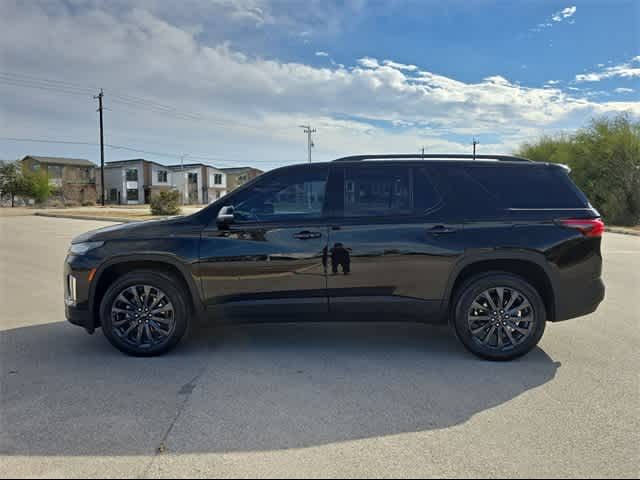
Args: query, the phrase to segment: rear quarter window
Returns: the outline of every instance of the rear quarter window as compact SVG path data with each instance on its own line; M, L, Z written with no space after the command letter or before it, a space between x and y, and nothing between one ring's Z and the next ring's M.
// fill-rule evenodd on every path
M489 195L493 197L501 207L506 208L539 209L550 208L571 209L576 208L588 208L588 202L584 196L575 186L566 172L559 168L543 166L521 165L503 165L470 165L465 168L465 173Z

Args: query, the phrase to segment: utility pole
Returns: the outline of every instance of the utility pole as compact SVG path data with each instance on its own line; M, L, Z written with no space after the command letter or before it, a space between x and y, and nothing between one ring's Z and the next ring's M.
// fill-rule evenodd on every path
M99 114L100 138L101 168L100 166L101 184L101 190L100 194L101 200L101 204L104 208L105 204L105 194L104 171L104 146L103 123L103 98L104 94L102 89L100 89L100 93L93 98L98 100L99 106L98 110Z
M424 145L421 150L422 152L422 160L424 160L425 149Z
M307 133L308 137L308 159L310 164L311 162L311 154L312 148L314 144L312 140L312 133L316 133L316 129L312 129L310 125L300 125L300 128L303 128L305 133Z
M476 160L476 146L480 143L474 136L473 141L473 160Z

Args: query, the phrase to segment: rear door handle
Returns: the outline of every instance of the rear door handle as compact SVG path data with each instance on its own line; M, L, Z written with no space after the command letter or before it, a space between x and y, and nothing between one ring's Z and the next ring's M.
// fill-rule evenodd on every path
M318 232L307 231L303 231L295 234L294 235L295 238L303 240L315 239L320 238L322 237L322 233Z
M428 232L435 235L448 234L455 233L458 229L450 227L443 225L436 225L428 230Z

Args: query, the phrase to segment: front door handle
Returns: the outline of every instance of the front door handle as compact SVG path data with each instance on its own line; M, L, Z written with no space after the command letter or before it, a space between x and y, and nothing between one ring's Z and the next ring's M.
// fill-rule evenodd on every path
M305 240L321 238L322 237L322 233L318 232L308 231L302 231L295 234L294 233L294 237L301 240Z
M435 235L448 234L455 233L458 229L443 225L436 225L428 230L428 232Z

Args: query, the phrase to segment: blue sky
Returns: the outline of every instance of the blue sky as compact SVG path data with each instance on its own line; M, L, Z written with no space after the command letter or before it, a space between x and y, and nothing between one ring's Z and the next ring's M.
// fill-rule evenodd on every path
M624 112L640 118L640 1L593 1L370 1L186 0L182 3L157 0L126 1L70 0L24 1L4 0L0 4L0 99L0 158L15 158L27 154L64 155L98 160L96 112L92 93L104 87L106 143L132 149L107 148L107 161L140 156L165 163L175 163L182 154L222 167L248 163L265 168L305 160L306 138L298 124L311 123L317 130L314 158L321 161L352 153L417 151L424 146L429 152L468 152L474 135L479 138L481 152L508 152L536 136L577 129L593 117ZM85 145L14 141L7 138L77 142Z

